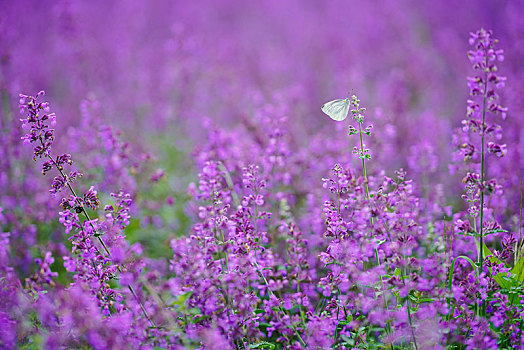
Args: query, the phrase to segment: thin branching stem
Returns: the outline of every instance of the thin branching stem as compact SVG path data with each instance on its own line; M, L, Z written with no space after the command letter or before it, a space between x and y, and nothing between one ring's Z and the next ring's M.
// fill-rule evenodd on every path
M370 206L370 221L373 238L375 238L374 231L374 224L373 217L371 211L371 207L369 190L368 183L367 173L365 161L365 151L364 147L363 138L362 126L363 120L361 116L358 120L359 129L360 149L360 154L362 161L362 165L366 198ZM381 274L380 276L382 295L386 312L389 308L385 292L383 277ZM374 249L377 267L381 265L377 247ZM388 321L388 327L386 327L386 331L389 335L390 331L390 325Z
M418 350L418 347L414 330L413 322L411 313L411 309L409 297L409 290L408 293L406 300L406 309L410 326L411 334L415 348L415 350ZM402 278L402 282L405 288L405 286L406 286L404 278ZM407 275L407 271L404 271L404 275Z
M485 75L483 97L482 117L481 136L481 183L482 189L480 193L481 198L480 209L480 223L479 231L480 246L479 259L480 271L482 274L483 268L483 262L484 258L483 254L484 236L483 228L484 214L484 190L483 190L485 178L485 136L486 124L485 126L486 109L487 95L486 97L487 89L487 72Z
M486 170L485 151L485 136L486 126L485 122L486 116L487 91L488 79L487 73L486 72L484 77L483 100L482 115L481 138L481 190L480 194L481 198L480 208L479 237L480 242L479 263L479 268L480 270L479 275L479 279L483 271L484 254L483 249L484 251L484 207L485 201L484 194L485 174ZM484 315L485 307L484 301L482 301L479 306L481 315ZM485 58L487 65L487 52Z
M82 223L83 226L86 220L90 225L93 230L94 234L97 238L100 243L109 257L111 257L111 254L107 246L94 226L90 217L83 204L80 207L85 219ZM62 167L56 163L56 162L50 154L47 154L48 159L52 162L63 178L67 179L66 184L72 195L76 198L78 198L76 192L68 180L67 175L63 171ZM151 325L152 327L156 328L156 324L150 317L147 311L136 293L131 285L127 285L129 290L138 303L144 315ZM121 273L122 271L120 266L116 265L118 272ZM41 136L40 141L43 147L44 143Z

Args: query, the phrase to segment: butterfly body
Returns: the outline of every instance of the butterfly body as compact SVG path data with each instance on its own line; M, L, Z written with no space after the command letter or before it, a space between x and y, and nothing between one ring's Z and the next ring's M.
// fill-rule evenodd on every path
M347 117L349 110L350 105L350 101L347 97L346 99L339 99L328 102L321 106L321 110L326 114L332 119L338 121L343 121Z

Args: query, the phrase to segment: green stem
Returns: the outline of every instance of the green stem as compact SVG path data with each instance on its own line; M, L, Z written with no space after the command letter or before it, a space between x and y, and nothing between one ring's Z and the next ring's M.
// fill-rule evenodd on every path
M340 191L339 178L337 174L337 188L338 204L338 214L340 217L341 213L341 196Z
M362 130L361 125L362 127L362 122L358 123L359 127L359 131L361 150L362 164L364 180L365 190L366 194L366 198L369 203L370 199L368 183L367 174L364 155L364 148ZM380 266L380 262L377 249L375 249L376 262L378 266ZM370 221L372 230L373 228L373 218L371 214L370 216ZM374 237L374 232L373 234L373 239Z
M518 222L519 230L519 239L516 244L516 247L514 255L515 256L514 261L516 267L522 257L521 255L522 243L522 221L523 199L523 179L521 179L520 194L519 220ZM518 273L517 280L519 283L520 281L519 286L522 286L521 277L524 269L521 268ZM514 298L516 297L516 293L512 294L511 303L512 305L514 302Z
M411 310L409 298L409 290L408 293L406 300L406 309L410 326L412 338L413 338L413 342L415 347L415 350L419 350L418 349L417 343L414 331L413 323L411 314ZM404 287L406 286L404 278L402 278L402 280ZM406 275L407 271L404 271L404 275Z
M358 123L359 127L359 134L361 150L362 164L363 172L366 197L369 203L370 199L367 174L364 155L364 148L362 128L362 122L360 119ZM385 309L387 312L388 308L388 304L384 291L385 293L384 286L383 277L381 274L380 278ZM376 261L377 266L381 266L380 259L378 254L378 250L376 247L374 250ZM373 218L370 212L370 217L371 231L373 228ZM386 328L387 333L389 333L389 327ZM375 238L373 230L373 234L373 238Z
M486 127L485 123L486 113L487 91L487 72L484 78L483 105L482 114L481 137L481 184L482 188L481 192L480 217L480 244L479 263L480 271L479 276L483 272L483 268L484 254L483 255L484 237L483 223L484 219L484 191L483 189L485 181L485 133ZM484 301L482 301L480 307L480 313L484 315L485 305Z
M521 179L520 192L520 196L519 219L518 223L519 231L519 238L515 248L516 253L515 262L519 261L522 255L521 254L522 247L524 242L522 239L522 222L523 216L522 218L523 210L523 187L524 179Z
M483 107L482 115L481 138L481 186L484 186L485 172L485 127L486 105L486 95L487 83L486 81L484 86ZM482 248L484 243L483 230L483 224L484 214L483 216L484 208L484 192L485 191L481 190L481 194L480 223L480 245L481 247L479 255L480 271L481 273L483 270L483 250ZM487 76L484 78L487 79Z
M416 339L412 322L412 319L410 306L409 295L406 301L407 305L407 312L411 330L413 341L414 345L416 350L418 350L417 342Z
M365 163L364 152L363 135L361 125L362 127L362 122L359 122L359 132L361 149L362 163L363 170L363 174L365 181L365 189L367 198L369 201L369 190L368 185L366 168ZM372 222L372 217L371 219L371 224Z
M225 244L225 238L223 230L220 230L221 237L222 243L222 248L220 251L219 255L224 258L224 261L223 266L226 272L228 272L229 271L227 250ZM219 211L215 203L215 198L213 199L214 215L215 217L213 221L213 231L215 239L217 239L218 232L217 223L217 218L221 219Z

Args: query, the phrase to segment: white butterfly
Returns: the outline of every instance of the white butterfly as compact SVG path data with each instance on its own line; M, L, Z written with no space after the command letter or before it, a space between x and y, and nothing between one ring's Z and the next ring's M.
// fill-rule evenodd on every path
M346 99L339 99L328 102L321 106L321 110L331 118L337 121L343 121L347 117L349 110L350 105L350 101L347 97Z

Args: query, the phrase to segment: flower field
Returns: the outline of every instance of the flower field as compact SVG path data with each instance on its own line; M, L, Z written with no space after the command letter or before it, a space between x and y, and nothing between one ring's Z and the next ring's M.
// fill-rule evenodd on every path
M129 1L23 0L0 3L0 349L524 349L524 19L524 1L377 1L234 1Z

